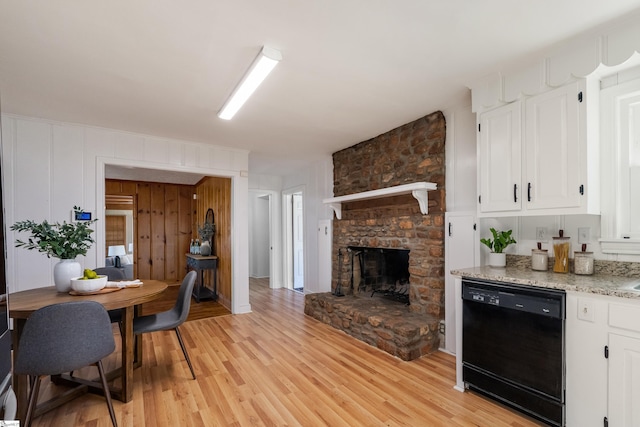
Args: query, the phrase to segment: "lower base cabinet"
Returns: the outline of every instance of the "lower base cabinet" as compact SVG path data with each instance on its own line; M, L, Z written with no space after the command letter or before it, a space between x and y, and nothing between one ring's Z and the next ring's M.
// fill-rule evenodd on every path
M640 426L640 378L640 300L595 295L585 293L567 292L566 353L566 426L571 427L601 427L605 425L612 427Z
M640 338L610 333L609 338L609 408L608 415L609 426L640 426L640 389Z

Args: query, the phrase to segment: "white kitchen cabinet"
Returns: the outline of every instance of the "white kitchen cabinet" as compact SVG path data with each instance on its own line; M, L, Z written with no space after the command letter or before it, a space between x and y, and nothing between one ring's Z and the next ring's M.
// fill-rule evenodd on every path
M604 356L604 351L608 338L608 306L607 302L595 295L575 292L567 292L566 305L566 334L565 338L566 358L565 364L566 382L566 398L565 402L567 427L603 427L603 421L607 414L607 360Z
M478 233L475 213L467 212L445 212L445 219L445 272L445 335L444 350L455 354L457 350L456 345L457 331L456 312L458 308L456 301L455 277L450 274L452 270L474 267L479 265L479 256Z
M598 102L593 100L594 105L586 106L586 81L580 81L485 112L479 116L478 165L479 216L514 216L537 215L599 214L599 172L597 134L597 122L593 112Z
M609 338L609 407L608 416L609 426L632 427L640 426L640 406L636 403L640 402L640 338L610 333ZM640 308L636 309L640 315Z
M522 210L521 201L518 196L521 179L521 136L521 103L517 101L480 115L479 124L479 163L478 167L479 181L479 213L510 212L516 212Z
M575 83L526 99L525 104L525 168L523 176L523 194L526 210L534 210L564 208L579 208L584 191L581 170L581 147L579 139L579 89Z
M579 427L602 426L605 417L610 427L640 427L640 407L636 404L640 399L640 300L630 299L567 291L566 348L566 425Z

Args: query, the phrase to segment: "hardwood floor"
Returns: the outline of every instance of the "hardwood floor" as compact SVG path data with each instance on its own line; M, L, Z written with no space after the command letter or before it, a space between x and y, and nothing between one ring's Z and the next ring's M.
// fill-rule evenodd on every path
M189 313L187 321L230 314L229 310L218 302L207 300L203 300L199 303L192 299ZM168 310L172 308L177 300L180 284L179 282L174 284L170 284L168 288L164 293L162 298L146 303L142 305L142 314L145 315Z
M260 281L250 280L252 313L214 317L186 322L181 328L198 380L192 380L174 333L163 332L144 335L144 365L135 371L134 401L125 404L113 401L120 426L346 426L463 426L522 427L539 425L507 409L470 392L460 393L452 388L455 380L455 361L453 356L441 352L410 362L404 362L348 336L303 314L304 295L288 290L271 290ZM34 426L110 426L110 420L103 396L85 395L34 420ZM112 366L119 362L114 354L107 362ZM49 384L44 395L55 392L55 386Z

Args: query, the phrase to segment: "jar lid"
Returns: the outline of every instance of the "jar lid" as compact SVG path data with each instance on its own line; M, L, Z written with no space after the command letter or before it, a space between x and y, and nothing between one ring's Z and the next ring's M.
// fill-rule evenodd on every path
M593 254L593 252L576 251L575 253L574 251L575 256L592 256Z
M532 253L548 254L548 250L546 249L532 249Z

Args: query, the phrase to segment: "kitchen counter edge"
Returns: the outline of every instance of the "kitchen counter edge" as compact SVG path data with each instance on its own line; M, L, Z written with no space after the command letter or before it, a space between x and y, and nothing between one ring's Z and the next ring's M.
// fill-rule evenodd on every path
M570 273L557 273L546 271L537 271L526 269L509 267L503 268L484 266L471 268L450 270L452 275L465 278L487 280L498 282L572 291L628 298L635 298L640 299L640 289L636 290L635 286L640 286L640 279L636 278L606 275L578 275Z

